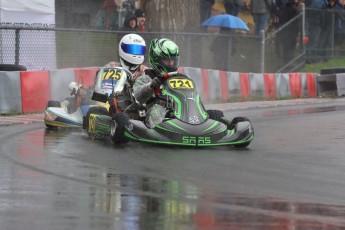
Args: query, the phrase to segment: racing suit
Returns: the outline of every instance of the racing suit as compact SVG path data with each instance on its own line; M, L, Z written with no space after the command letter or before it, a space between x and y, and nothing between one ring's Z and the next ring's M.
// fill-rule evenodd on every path
M147 109L146 114L145 123L148 128L154 128L158 124L162 122L165 117L166 113L165 103L154 96L154 91L150 86L153 78L160 75L152 69L145 70L145 75L142 75L138 78L136 80L133 86L133 92L134 96L138 102L142 104L146 104Z

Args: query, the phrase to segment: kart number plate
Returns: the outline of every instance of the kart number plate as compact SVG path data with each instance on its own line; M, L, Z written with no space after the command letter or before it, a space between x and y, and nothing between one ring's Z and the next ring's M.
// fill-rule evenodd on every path
M171 79L170 81L169 79L169 84L171 88L178 89L194 89L194 85L192 81L188 79Z
M106 69L108 70L104 70L104 73L103 71L101 79L104 80L112 80L110 79L118 80L123 76L121 75L125 72L123 70L115 69Z

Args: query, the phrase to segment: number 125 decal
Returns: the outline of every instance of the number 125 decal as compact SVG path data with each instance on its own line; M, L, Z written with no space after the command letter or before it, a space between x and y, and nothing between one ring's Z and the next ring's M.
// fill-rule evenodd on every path
M106 80L110 79L119 80L121 78L123 71L124 70L114 69L107 69L106 71L105 69L102 75L102 80Z

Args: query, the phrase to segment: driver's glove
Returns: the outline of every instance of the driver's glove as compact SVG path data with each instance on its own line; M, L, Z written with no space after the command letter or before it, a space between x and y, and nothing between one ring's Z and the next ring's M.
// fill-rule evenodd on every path
M160 88L160 87L163 83L162 78L160 77L157 77L153 78L153 79L150 85L150 87L151 89L156 90Z

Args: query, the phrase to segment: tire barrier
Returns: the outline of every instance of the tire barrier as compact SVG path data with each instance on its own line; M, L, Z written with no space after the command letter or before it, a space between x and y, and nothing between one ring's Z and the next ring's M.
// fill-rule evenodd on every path
M26 71L27 69L26 67L22 65L8 64L0 64L0 71Z
M202 99L205 103L228 102L233 99L240 98L241 100L270 99L313 97L317 97L317 80L318 74L312 73L284 73L280 74L266 73L248 73L230 72L208 69L204 69L189 67L181 67L179 70L190 76L195 81L197 89ZM69 96L68 84L72 81L82 84L86 87L93 85L94 77L99 69L98 67L92 67L88 68L64 69L48 71L16 71L10 72L0 71L0 113L27 113L40 112L44 111L48 100L56 100L60 101Z

